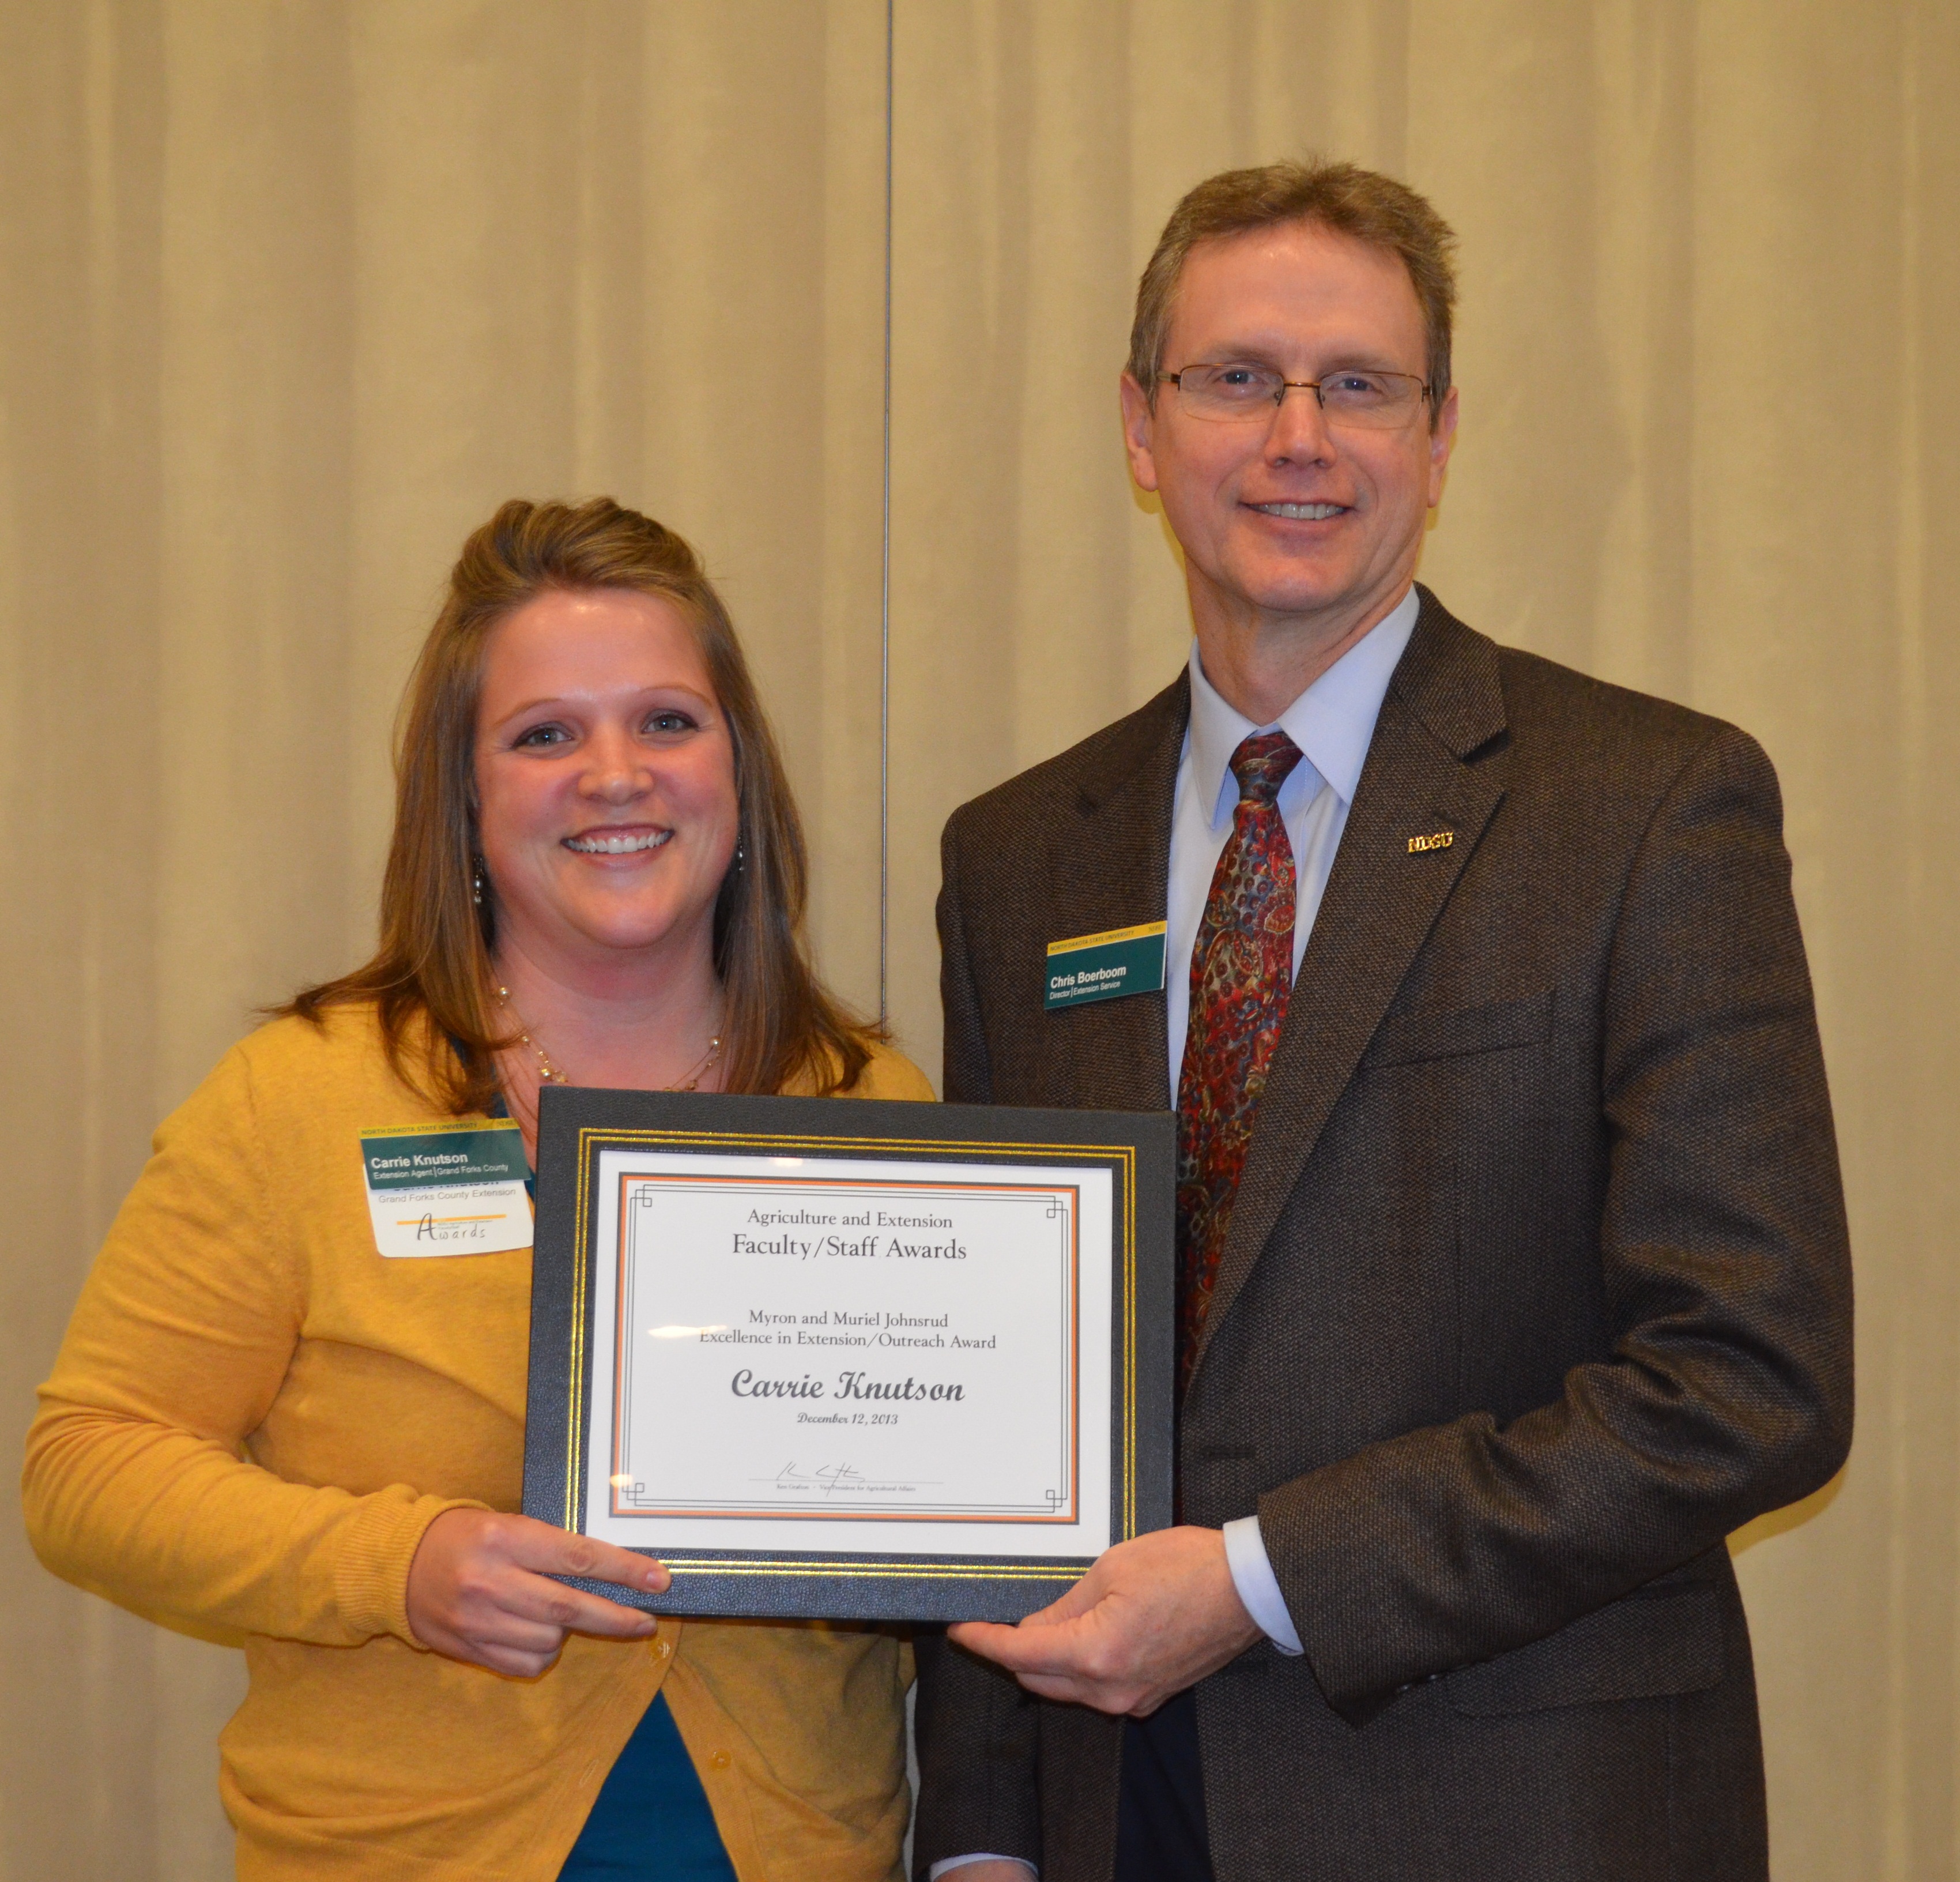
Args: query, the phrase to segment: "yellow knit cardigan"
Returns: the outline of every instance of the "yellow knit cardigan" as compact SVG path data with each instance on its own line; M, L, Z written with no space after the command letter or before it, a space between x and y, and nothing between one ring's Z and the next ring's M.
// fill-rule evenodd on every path
M243 1634L249 1695L221 1737L221 1786L245 1878L546 1882L556 1876L614 1760L656 1693L664 1691L742 1882L885 1882L897 1876L908 1804L902 1732L910 1655L889 1633L835 1626L663 1619L654 1640L616 1643L575 1636L542 1677L511 1680L428 1653L414 1640L405 1610L407 1570L428 1523L460 1503L514 1511L520 1500L531 1256L529 1251L419 1259L380 1258L369 1222L357 1137L373 1126L447 1122L390 1072L371 1009L343 1008L323 1027L281 1020L243 1040L157 1133L153 1157L120 1212L82 1294L29 1438L24 1494L33 1546L53 1571L128 1605ZM909 1061L880 1050L856 1088L859 1095L926 1100L931 1087Z

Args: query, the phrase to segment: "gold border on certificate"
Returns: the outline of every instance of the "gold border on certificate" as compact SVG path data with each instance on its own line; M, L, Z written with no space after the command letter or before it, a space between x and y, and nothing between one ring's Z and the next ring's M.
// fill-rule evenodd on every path
M943 1157L947 1151L997 1154L1022 1164L1033 1158L1078 1161L1085 1155L1109 1158L1122 1165L1121 1220L1115 1225L1122 1279L1121 1336L1125 1354L1118 1393L1124 1434L1112 1540L1126 1540L1137 1533L1135 1150L1132 1145L869 1137L853 1139L853 1147L862 1157ZM930 1563L839 1562L834 1556L807 1560L774 1553L765 1561L663 1556L673 1575L796 1577L815 1573L860 1580L986 1580L1067 1584L1079 1578L1077 1565L938 1559ZM586 1345L587 1276L591 1271L588 1215L581 1208L575 1231L571 1358L568 1387L563 1527L580 1530L587 1493L586 1390L591 1358ZM784 1156L829 1150L830 1141L799 1134L581 1127L577 1133L578 1193L589 1194L596 1155L602 1150L671 1146ZM1071 1411L1072 1441L1079 1443L1079 1414ZM975 1521L970 1517L912 1517L916 1521ZM830 1521L886 1521L868 1514ZM871 1180L851 1179L857 1187L874 1186ZM919 1186L894 1181L884 1187ZM1001 1518L1023 1523L1042 1518ZM946 1181L929 1186L960 1187Z
M614 1266L616 1294L613 1361L613 1410L609 1514L619 1518L717 1517L738 1519L765 1513L759 1507L686 1507L670 1504L633 1506L623 1502L619 1486L632 1475L625 1447L630 1320L625 1307L632 1279L631 1240L637 1227L628 1205L632 1188L692 1186L810 1193L826 1190L855 1194L906 1193L921 1199L950 1194L1066 1199L1060 1211L1064 1225L1062 1410L1067 1428L1061 1434L1062 1492L1052 1493L1045 1514L1029 1505L977 1514L972 1510L847 1510L830 1498L819 1508L799 1509L770 1503L765 1511L770 1521L842 1522L921 1522L1072 1525L1078 1521L1080 1487L1079 1381L1080 1300L1080 1195L1078 1184L975 1183L825 1175L807 1170L796 1176L706 1174L679 1171L621 1173Z

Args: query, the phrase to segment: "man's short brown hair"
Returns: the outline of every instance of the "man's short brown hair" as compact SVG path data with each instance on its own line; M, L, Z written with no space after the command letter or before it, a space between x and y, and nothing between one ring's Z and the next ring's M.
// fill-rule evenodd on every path
M1198 183L1176 206L1139 282L1128 368L1153 404L1177 288L1187 257L1198 244L1290 221L1312 222L1398 256L1406 267L1424 320L1432 426L1449 385L1452 312L1456 298L1455 234L1425 198L1397 180L1349 163L1286 161L1221 173Z

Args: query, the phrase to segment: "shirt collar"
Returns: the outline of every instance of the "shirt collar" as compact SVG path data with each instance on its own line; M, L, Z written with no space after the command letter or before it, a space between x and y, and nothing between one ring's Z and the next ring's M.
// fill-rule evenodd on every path
M1200 801L1211 807L1208 820L1214 829L1229 815L1239 796L1230 779L1230 759L1242 740L1256 732L1283 729L1299 747L1316 775L1333 788L1344 804L1351 804L1389 683L1410 638L1421 607L1413 584L1402 601L1302 693L1271 725L1256 726L1223 699L1205 677L1195 638L1188 662L1192 705L1187 750Z

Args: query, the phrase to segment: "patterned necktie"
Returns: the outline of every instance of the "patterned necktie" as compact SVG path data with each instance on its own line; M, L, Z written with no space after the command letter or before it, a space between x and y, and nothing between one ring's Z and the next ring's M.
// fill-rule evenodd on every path
M1180 1390L1186 1384L1210 1302L1256 1108L1288 1005L1295 913L1295 861L1276 801L1279 789L1303 754L1283 731L1246 738L1230 761L1240 791L1232 831L1217 863L1192 957L1188 1027L1179 1085L1178 1236L1178 1342Z

